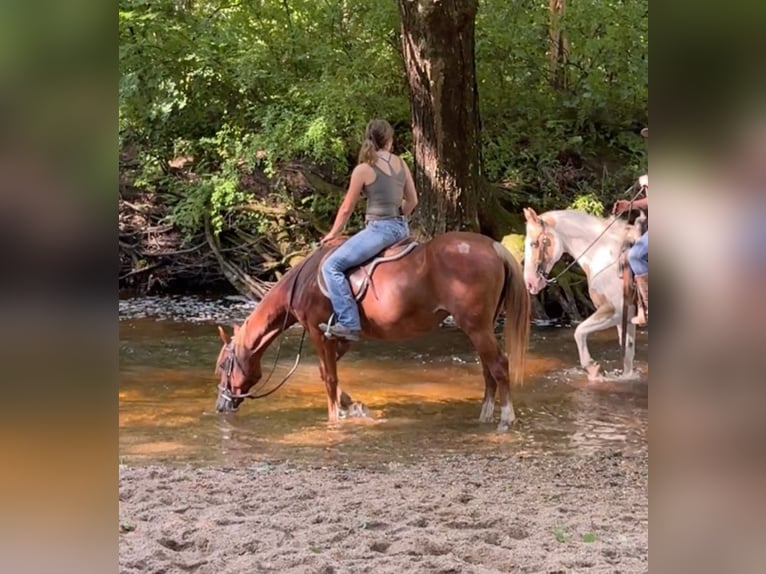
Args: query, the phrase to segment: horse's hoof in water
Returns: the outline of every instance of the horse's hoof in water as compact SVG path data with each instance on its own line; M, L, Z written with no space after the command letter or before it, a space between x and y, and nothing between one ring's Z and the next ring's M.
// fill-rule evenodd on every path
M353 402L349 407L347 413L347 417L366 418L370 416L368 408L363 403L357 402Z
M511 421L510 425L509 423L503 422L501 421L498 425L496 430L503 433L508 431L513 423L513 421Z
M339 400L341 409L346 410L353 404L353 399L345 391L341 391L340 399Z
M483 424L490 423L494 422L494 412L485 412L483 411L478 418L478 422Z
M596 362L591 362L585 369L588 375L588 381L594 382L602 380L601 372L601 368L600 364Z
M517 419L515 416L514 418L509 421L511 422L508 422L501 420L497 427L497 432L506 432L513 426Z

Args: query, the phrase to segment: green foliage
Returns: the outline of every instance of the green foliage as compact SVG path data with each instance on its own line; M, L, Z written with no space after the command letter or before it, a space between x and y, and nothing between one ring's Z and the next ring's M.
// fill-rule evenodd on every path
M244 221L263 229L263 216L236 208L254 199L241 185L242 174L257 167L272 176L283 163L298 159L317 166L336 183L344 183L356 156L362 131L370 117L385 117L397 128L396 145L411 165L409 96L401 54L397 3L372 0L261 0L257 2L230 2L222 0L119 0L119 135L121 149L134 149L140 167L133 185L162 193L172 210L170 219L189 235L199 230L206 214L217 231ZM476 25L476 64L482 123L484 173L491 182L504 180L533 193L544 207L571 205L596 213L645 168L645 142L635 133L647 120L648 78L647 1L587 0L569 2L561 24L569 42L566 88L555 88L550 84L548 3L537 0L481 0ZM316 213L335 210L340 198L319 196L303 204ZM193 177L181 179L168 166L178 156L191 156Z
M605 210L604 206L600 199L594 193L588 193L577 196L573 202L569 205L569 209L573 209L583 211L600 217L604 217Z
M532 188L553 207L567 196L585 186L593 188L599 179L607 178L604 194L610 197L638 175L645 158L644 140L636 134L638 127L646 123L648 103L648 1L584 0L569 2L560 24L569 43L566 88L554 88L551 84L548 37L550 26L548 3L531 0L508 1L486 0L481 3L477 21L476 57L482 119L485 171L490 180L505 180Z
M168 182L174 191L166 201L172 207L168 219L189 236L202 229L205 216L210 217L211 228L214 233L220 233L226 226L251 225L259 232L264 232L268 221L263 215L256 212L245 210L234 211L234 208L242 206L252 200L251 196L241 188L239 171L228 163L221 172L204 175L194 182Z
M409 113L405 86L395 40L398 18L395 4L371 1L331 2L265 0L257 3L229 3L222 0L188 3L166 0L150 3L139 0L120 0L120 143L137 143L164 157L169 155L177 139L193 140L217 136L222 125L232 126L231 135L247 133L260 150L259 158L271 170L277 162L302 157L327 166L339 175L345 173L363 127L372 115L381 115L396 123L407 120Z
M590 532L585 534L582 537L582 541L586 543L592 543L597 541L598 539L595 533Z
M522 263L525 249L524 248L525 234L515 233L504 236L502 240L502 244L514 257L519 263Z

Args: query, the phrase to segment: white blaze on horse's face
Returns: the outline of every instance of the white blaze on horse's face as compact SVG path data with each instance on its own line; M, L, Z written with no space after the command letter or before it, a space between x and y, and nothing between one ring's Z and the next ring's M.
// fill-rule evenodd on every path
M526 220L526 234L524 248L524 277L526 286L529 292L534 295L543 290L547 284L546 278L555 264L562 255L562 246L550 224L545 224L531 208L525 208L524 213Z

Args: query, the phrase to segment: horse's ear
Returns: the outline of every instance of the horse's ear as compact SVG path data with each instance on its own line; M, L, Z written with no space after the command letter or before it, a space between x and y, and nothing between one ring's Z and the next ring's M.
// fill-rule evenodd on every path
M525 218L527 222L536 223L538 223L538 216L535 211L531 208L524 208L523 211Z
M224 330L221 326L218 326L218 330L220 337L225 345L228 345L230 340L228 336Z
M233 335L235 338L239 330L239 326L235 324L234 326L233 324Z

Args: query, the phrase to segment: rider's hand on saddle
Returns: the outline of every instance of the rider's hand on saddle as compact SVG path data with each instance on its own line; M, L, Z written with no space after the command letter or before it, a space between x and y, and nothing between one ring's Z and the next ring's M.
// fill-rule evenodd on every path
M616 201L611 212L615 215L619 216L630 208L630 201L623 199Z
M320 245L324 245L329 242L337 238L336 234L329 233L323 237L320 241Z

